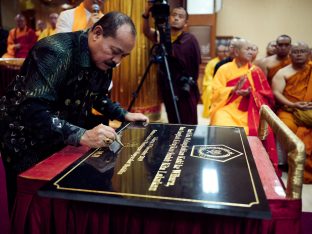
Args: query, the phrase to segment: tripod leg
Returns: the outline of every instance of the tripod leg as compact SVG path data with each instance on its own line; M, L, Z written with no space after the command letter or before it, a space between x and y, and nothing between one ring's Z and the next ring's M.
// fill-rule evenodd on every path
M130 112L139 93L141 89L146 78L151 66L153 63L152 59L151 59L148 64L147 68L146 68L142 78L136 90L132 95L132 99L129 106L127 110Z
M170 73L169 68L168 62L167 59L167 55L165 54L163 59L164 65L165 63L166 72L169 83L170 90L173 103L176 117L178 125L179 124L181 124L180 116L179 113L177 105L177 101L174 91L173 87ZM163 50L165 50L164 46L163 45Z

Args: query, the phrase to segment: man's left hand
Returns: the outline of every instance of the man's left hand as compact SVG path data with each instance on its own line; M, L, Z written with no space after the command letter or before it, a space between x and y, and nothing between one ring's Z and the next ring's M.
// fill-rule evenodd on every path
M130 122L139 121L145 122L147 123L149 122L149 118L141 113L134 113L128 112L125 116L125 120Z

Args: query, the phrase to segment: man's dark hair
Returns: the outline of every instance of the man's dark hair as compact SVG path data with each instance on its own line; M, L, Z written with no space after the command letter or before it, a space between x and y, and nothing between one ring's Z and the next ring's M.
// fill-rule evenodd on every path
M98 21L93 25L92 30L98 25L102 27L103 31L103 36L106 37L111 37L115 38L116 36L116 32L119 28L125 24L128 24L130 27L132 35L134 36L136 35L136 31L135 26L133 22L130 17L120 12L113 11L106 14Z
M278 43L278 40L281 38L288 38L290 41L290 45L292 40L291 37L285 34L281 34L283 35L278 36L276 40L276 43Z

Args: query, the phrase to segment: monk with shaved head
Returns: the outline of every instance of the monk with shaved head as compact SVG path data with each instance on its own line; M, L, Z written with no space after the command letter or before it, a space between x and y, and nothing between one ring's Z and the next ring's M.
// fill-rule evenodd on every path
M266 104L270 106L274 106L274 97L266 78L261 69L251 63L253 54L252 44L244 39L238 39L233 48L234 60L221 66L214 77L212 85L212 97L210 113L211 125L228 126L234 126L243 127L247 135L252 136L257 136L259 117L259 110L262 104ZM277 169L277 154L273 135L271 132L268 137L269 146L267 148L269 154L272 161Z
M290 54L291 64L279 70L273 78L272 83L273 92L277 100L281 105L277 113L280 119L302 140L305 145L306 155L306 160L304 174L304 183L312 183L312 65L309 61L310 55L310 50L308 45L303 42L298 42L292 46Z
M264 58L259 64L259 65L262 69L267 77L269 84L271 84L272 79L278 70L286 66L291 63L290 62L289 54L291 47L291 37L287 35L280 35L276 40L276 47L275 54L271 56Z

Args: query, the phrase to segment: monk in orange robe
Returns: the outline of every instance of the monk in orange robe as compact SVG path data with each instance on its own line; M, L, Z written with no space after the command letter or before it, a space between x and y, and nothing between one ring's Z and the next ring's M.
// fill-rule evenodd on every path
M265 104L270 106L274 106L274 97L266 78L261 69L251 64L252 56L252 44L243 39L239 39L234 45L234 53L235 57L233 61L221 66L214 78L212 86L212 105L210 111L211 125L230 126L235 126L244 127L246 134L252 136L257 136L259 120L259 110L261 105ZM274 137L272 132L270 129L266 147L272 162L277 171L277 155Z
M259 65L260 67L264 72L267 77L269 83L271 86L272 79L278 70L290 64L291 62L289 57L289 53L291 46L291 38L287 35L282 35L277 38L276 43L276 54L273 55L265 58L257 62L256 65Z
M29 51L36 42L37 41L37 37L34 30L30 28L26 25L26 20L24 16L20 14L18 14L15 18L16 23L17 27L10 30L9 35L7 41L7 53L6 53L1 57L6 58L25 58L27 55Z
M217 57L214 58L208 62L205 68L205 71L203 79L203 90L201 98L202 98L203 106L203 117L208 118L209 116L209 109L211 104L212 84L213 77L215 65L220 61L226 57L227 47L223 45L219 45L217 48Z
M290 54L292 63L277 72L273 79L272 84L273 91L276 98L282 105L277 113L280 119L302 140L305 145L306 157L304 175L304 183L312 183L312 65L309 61L309 46L306 44L301 42L293 45Z

